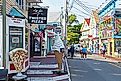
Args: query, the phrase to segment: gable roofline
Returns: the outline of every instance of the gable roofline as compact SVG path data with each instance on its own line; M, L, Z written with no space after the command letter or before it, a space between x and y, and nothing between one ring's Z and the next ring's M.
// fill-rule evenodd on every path
M90 25L90 18L85 18L85 20L88 26Z

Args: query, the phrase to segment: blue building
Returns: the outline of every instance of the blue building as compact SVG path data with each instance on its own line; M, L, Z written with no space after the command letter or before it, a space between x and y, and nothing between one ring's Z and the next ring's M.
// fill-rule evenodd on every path
M102 46L105 45L106 47L108 57L109 56L115 57L119 57L121 53L120 50L121 50L120 46L121 48L121 4L120 6L121 2L120 0L110 0L109 2L108 0L108 4L106 1L104 5L100 10L98 14L100 19L99 26L99 37L100 41L99 39L100 48L100 50ZM101 54L101 51L100 52Z

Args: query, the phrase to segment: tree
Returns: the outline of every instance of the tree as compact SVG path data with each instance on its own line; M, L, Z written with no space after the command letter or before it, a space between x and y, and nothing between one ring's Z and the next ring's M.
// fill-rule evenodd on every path
M69 25L71 25L73 23L78 21L76 15L75 14L71 14L69 17Z
M80 34L80 30L82 26L82 24L78 24L80 25L75 25L73 26L69 25L67 29L67 37L68 43L69 45L73 43L77 44L78 42L79 44L79 39L81 32Z

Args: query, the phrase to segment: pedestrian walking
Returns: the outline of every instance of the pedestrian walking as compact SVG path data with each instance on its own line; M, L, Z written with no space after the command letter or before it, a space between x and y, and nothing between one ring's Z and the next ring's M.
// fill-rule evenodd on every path
M71 53L71 58L75 57L74 56L74 45L71 45L70 51Z
M82 49L82 53L84 58L87 58L87 49L85 45Z
M83 46L80 47L80 52L81 58L85 58L83 56L82 50Z
M105 46L102 46L102 54L104 58L105 56L106 50Z
M70 56L70 47L68 45L68 56Z

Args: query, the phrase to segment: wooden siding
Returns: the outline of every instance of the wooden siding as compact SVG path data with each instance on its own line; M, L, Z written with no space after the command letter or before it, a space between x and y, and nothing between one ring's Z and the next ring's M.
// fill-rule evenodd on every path
M24 15L25 15L26 11L24 10L18 5L17 4L15 0L6 0L6 14L10 14L9 13L12 7L14 7L20 12ZM22 6L26 5L25 0L24 1L24 5ZM25 10L25 7L24 8Z

